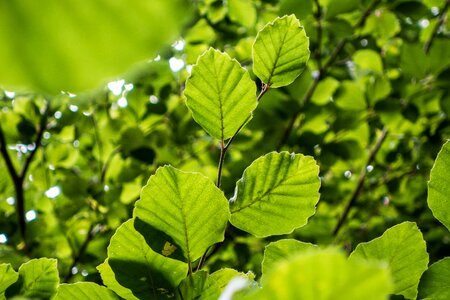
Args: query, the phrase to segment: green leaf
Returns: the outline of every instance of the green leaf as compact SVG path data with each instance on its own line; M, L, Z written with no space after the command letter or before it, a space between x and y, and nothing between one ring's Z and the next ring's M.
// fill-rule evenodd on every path
M450 174L450 142L446 142L443 146L436 159L430 175L430 180L428 186L428 205L436 218L450 230L450 186L449 182Z
M155 252L148 246L143 236L135 230L133 224L134 220L130 219L121 225L111 239L108 249L108 258L106 264L99 268L101 276L107 286L112 290L122 297L129 299L157 299L161 298L165 299L166 295L173 293L178 285L186 276L188 268L187 264L180 261L169 258ZM133 297L124 297L129 294L128 289L132 292Z
M240 272L236 270L228 268L224 268L217 271L208 276L205 286L204 290L200 298L202 300L219 299L222 293L228 285L233 278L238 278L244 280L248 287L252 287L256 285L256 282L254 280L255 275L251 272L246 273Z
M360 0L354 1L356 0L330 0L327 6L326 7L326 19L330 19L340 14L350 12L358 8L360 4Z
M141 199L135 203L134 216L135 216L159 230L168 234L181 249L188 262L192 262L201 257L210 246L224 239L225 228L229 218L228 203L222 192L209 179L198 173L188 173L180 171L170 166L165 166L157 170L155 175L151 176L147 184L141 191Z
M8 287L17 281L19 277L19 274L14 270L10 264L0 264L0 299L5 299L4 297L4 293Z
M319 193L320 181L318 175L319 169L315 161L312 157L299 154L291 154L287 152L272 152L255 160L244 172L243 176L236 184L235 194L230 202L231 217L230 221L233 225L258 237L264 237L272 235L286 234L306 224L309 217L315 213L315 206L319 200Z
M248 28L252 28L256 21L257 16L257 12L252 0L228 0L228 14L231 20L240 24Z
M260 78L264 83L274 88L288 85L294 81L304 70L310 54L309 47L309 40L304 30L299 21L294 15L281 17L268 24L258 33L253 48L253 70L256 76Z
M109 260L107 258L101 265L97 266L97 270L98 270L101 276L104 285L105 285L115 292L118 295L124 299L131 300L139 300L133 294L133 292L129 289L121 285L116 279L115 273L114 272L109 264Z
M426 244L420 231L416 224L412 222L405 222L392 227L384 232L382 236L366 243L360 243L353 252L350 257L351 260L356 259L381 260L387 262L390 268L394 283L393 294L402 295L408 299L414 299L417 295L417 289L422 273L427 269L428 263L428 254L426 251Z
M23 264L19 269L19 280L13 285L9 287L6 294L8 298L13 295L18 295L30 298L50 299L56 292L59 282L59 276L57 268L57 259L41 258L39 259L33 259Z
M293 239L284 239L268 244L265 248L264 254L264 258L262 262L262 271L263 275L271 271L276 264L281 261L293 256L298 255L298 253L307 251L313 249L317 249L317 246L313 244L301 242Z
M198 58L197 64L193 67L191 75L187 80L184 94L187 99L186 103L192 114L195 121L200 125L213 137L222 140L229 138L234 135L239 128L251 115L257 104L256 97L256 87L247 71L241 67L239 63L235 60L230 58L227 54L211 48Z
M382 60L380 54L372 50L368 49L363 50L359 50L354 53L353 58L358 76L362 76L373 73L376 74L383 74L383 65Z
M62 284L58 287L58 291L56 295L52 300L82 300L86 299L97 300L109 300L118 299L118 297L110 290L102 286L89 282L79 282L72 284Z
M446 257L430 266L428 270L424 273L420 281L419 288L419 293L418 298L421 299L446 300L450 299L450 257Z
M358 84L350 80L346 80L342 82L335 95L335 100L336 106L343 110L356 111L360 111L365 110L367 105L366 102L363 90L361 88Z
M325 105L332 101L332 97L336 90L338 89L339 85L339 81L335 79L332 77L326 77L318 83L317 87L314 92L311 99L313 103L314 103L318 105Z
M133 64L153 58L162 45L170 43L176 35L189 11L184 0L167 1L163 0L148 1L144 0L89 1L82 5L77 1L62 1L46 0L38 1L28 0L24 1L0 1L0 69L5 71L0 73L0 83L9 89L25 88L55 94L65 91L78 92L95 88L106 81L126 72Z
M207 272L203 270L200 270L185 278L180 284L178 288L179 295L179 299L198 299L202 293L208 276Z
M317 251L309 252L294 257L286 261L279 263L275 268L267 277L262 289L246 299L256 299L260 300L269 299L281 299L280 294L284 300L310 299L319 300L346 300L350 299L355 300L370 300L387 299L390 289L390 279L388 269L379 264L372 264L362 261L349 261L344 254L334 249L326 249Z

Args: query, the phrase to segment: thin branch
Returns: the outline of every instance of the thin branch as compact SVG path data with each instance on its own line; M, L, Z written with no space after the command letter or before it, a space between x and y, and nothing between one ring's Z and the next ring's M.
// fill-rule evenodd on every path
M319 2L319 0L314 0L314 2L316 6L316 11L315 16L317 24L317 47L314 55L317 61L317 63L319 70L322 69L322 52L321 54L323 30L322 23L322 8Z
M220 188L221 183L221 179L222 171L224 160L225 154L226 152L224 142L225 141L221 140L220 145L220 155L218 168L218 172L216 186Z
M356 202L360 195L363 189L365 180L367 173L367 166L371 164L386 138L388 132L385 127L382 132L375 145L370 152L366 163L363 167L360 173L357 184L353 192L349 202L347 204L336 226L332 232L333 236L337 236L338 233L345 221L351 209Z
M444 24L446 17L447 12L450 5L450 0L447 0L440 12L438 16L438 20L433 30L431 35L424 45L423 49L426 54L428 54L431 47L435 38L436 37L440 27Z
M0 152L4 160L9 174L14 183L19 181L19 177L10 157L8 152L7 151L7 145L5 137L2 129L1 122L0 124Z
M313 81L309 87L301 102L301 107L291 118L281 137L281 138L276 148L278 152L281 148L287 141L289 137L295 126L295 123L303 108L311 99L313 94L317 87L320 80L325 76L329 69L335 62L340 53L349 39L350 38L342 38L333 50L329 58L325 64L320 67L322 63L318 61L319 70L317 71L317 75L315 76ZM368 17L373 10L379 3L382 0L374 0L368 7L354 27L354 29L364 26L365 23ZM318 8L320 7L317 2ZM321 32L322 35L322 29Z

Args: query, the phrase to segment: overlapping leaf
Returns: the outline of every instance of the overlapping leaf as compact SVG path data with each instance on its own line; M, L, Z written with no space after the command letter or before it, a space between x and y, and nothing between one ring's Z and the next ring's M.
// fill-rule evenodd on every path
M33 259L21 265L18 271L20 279L7 290L7 296L17 296L19 295L26 298L50 299L55 293L59 284L59 276L57 268L57 259L41 258L39 259Z
M275 19L272 23L267 24L257 35L253 48L253 71L264 83L274 88L288 85L294 81L303 71L309 58L310 53L309 48L309 40L299 20L293 15Z
M4 299L4 293L7 288L18 280L19 276L19 274L14 270L10 264L1 264L0 267L0 299Z
M89 282L80 282L73 284L62 284L58 287L58 291L56 295L52 300L83 300L87 299L94 300L114 300L118 298L112 291L102 286Z
M182 280L187 276L188 267L186 263L166 257L153 251L147 244L143 236L134 229L133 222L132 218L121 225L111 239L108 249L108 258L104 265L98 267L105 284L112 290L122 297L129 299L157 299L166 297L165 294L171 294Z
M243 176L237 183L234 195L230 202L231 217L230 221L233 225L254 235L260 237L290 233L295 229L305 225L309 217L315 213L315 206L319 200L319 193L320 181L318 175L319 169L315 161L312 157L284 152L278 153L272 152L254 161L244 172Z
M134 0L130 1L124 0L109 1L105 0L90 1L82 4L74 0L60 1L48 0L34 1L26 0L24 1L0 1L0 70L0 84L10 89L25 88L56 94L62 90L76 92L94 88L106 80L124 73L134 64L154 57L163 44L171 42L180 28L184 18L189 11L184 0L167 1L163 0Z
M419 293L418 298L422 299L445 300L450 299L450 257L446 257L430 266L430 267L423 275L420 281L419 288Z
M351 255L349 259L356 259L379 260L387 262L389 265L394 283L393 294L403 295L406 299L414 299L417 295L417 288L423 272L427 269L428 263L428 254L426 251L426 244L420 231L415 223L409 222L404 222L385 231L382 236L366 243L362 243L358 245Z
M240 126L245 122L257 105L256 96L256 87L247 71L241 67L237 61L232 59L226 54L211 48L198 58L197 64L193 67L191 76L187 80L184 94L187 99L186 103L192 113L194 120L200 125L213 137L222 140L232 137Z
M134 216L172 237L176 245L180 247L186 259L190 262L194 261L202 256L209 246L224 239L224 232L229 216L228 203L222 192L207 178L200 174L182 172L170 166L166 166L158 169L155 175L151 176L146 186L142 189L141 198L135 205Z
M437 157L434 165L431 171L429 184L428 185L428 204L433 213L436 218L450 230L450 142L446 142L443 146Z
M308 252L294 257L277 265L273 272L268 275L262 289L257 292L253 295L243 299L256 299L260 300L269 299L278 299L291 300L304 299L327 300L381 300L387 299L390 289L390 279L388 269L380 265L367 263L363 261L348 261L345 255L333 249Z
M265 248L264 254L264 258L262 264L262 271L264 275L269 272L277 263L288 258L292 256L298 255L298 253L306 251L313 249L317 249L317 246L313 244L301 242L293 239L284 239L268 244Z

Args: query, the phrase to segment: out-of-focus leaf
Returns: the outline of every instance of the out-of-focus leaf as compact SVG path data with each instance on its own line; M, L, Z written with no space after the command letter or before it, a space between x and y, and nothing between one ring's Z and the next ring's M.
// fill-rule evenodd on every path
M147 244L144 238L140 233L136 231L133 225L134 220L132 218L121 225L111 239L108 249L108 257L107 264L99 268L100 273L106 285L112 290L122 297L129 298L129 290L134 295L131 299L158 299L165 298L167 294L172 294L182 279L186 277L188 267L186 263L166 257L153 251Z
M254 5L252 0L228 0L228 14L231 20L240 24L248 28L252 28L256 22L257 14L256 9Z
M332 249L324 250L308 252L294 257L275 266L274 270L267 277L262 289L249 297L242 299L280 299L280 294L284 300L310 299L325 300L378 300L387 299L390 289L390 278L388 269L382 265L374 264L370 264L363 261L349 261L344 254Z
M310 54L309 47L309 41L304 29L297 18L293 15L278 18L268 24L258 33L253 48L253 70L256 76L260 78L264 83L274 88L288 85L294 81L304 70Z
M141 199L135 203L134 215L140 219L173 238L175 244L179 246L188 262L192 262L201 257L210 246L223 240L225 229L229 216L228 203L222 192L209 179L198 173L188 173L180 171L170 166L165 166L157 170L155 175L151 176L147 184L141 191Z
M335 100L336 106L343 110L356 111L361 111L365 109L367 105L365 99L364 93L358 84L352 81L347 80L342 82L335 95Z
M186 103L191 111L196 122L202 126L212 137L222 140L232 137L249 116L256 107L256 87L247 71L241 67L237 61L232 59L227 55L211 48L200 57L197 63L193 68L191 76L187 80L184 94L187 99Z
M450 257L446 257L430 266L428 270L424 273L420 281L418 298L422 299L445 300L450 299Z
M203 292L200 298L202 300L219 299L223 292L230 282L232 280L236 278L241 281L246 282L247 286L251 287L255 285L254 279L254 275L251 271L246 274L229 268L225 268L217 271L209 275L206 281L205 287Z
M317 249L317 246L313 244L301 242L293 239L284 239L268 244L265 248L264 254L264 258L262 264L262 271L264 275L270 272L274 267L279 262L293 256L298 255L298 253L306 251L313 249Z
M426 244L420 231L415 223L409 222L404 222L385 231L383 235L369 242L359 244L350 256L351 260L359 259L376 260L384 261L389 264L394 283L393 294L403 295L406 299L414 299L417 295L417 288L423 272L427 269L428 263L428 254L426 250Z
M273 235L286 234L306 224L309 217L315 213L315 206L319 200L319 193L320 181L318 175L319 169L315 161L312 157L299 154L291 154L287 152L278 153L272 152L255 160L245 171L241 179L237 182L234 196L230 201L231 218L230 222L235 226L256 236L261 237Z
M188 10L186 5L187 1L179 0L172 1L156 0L152 1L138 0L128 1L122 0L110 1L102 0L80 4L78 1L66 1L44 0L39 2L27 0L28 1L1 1L0 6L0 69L5 70L0 75L0 84L10 89L24 88L56 94L62 90L76 92L95 88L107 80L124 73L134 64L154 57L163 44L171 42L181 25Z
M450 230L450 180L450 142L446 142L443 146L437 157L433 167L431 171L429 184L428 185L428 204L433 213L436 218Z
M56 295L53 299L56 300L83 300L87 299L98 300L114 300L118 298L112 291L104 287L91 282L78 282L73 284L62 284L58 287L58 291Z

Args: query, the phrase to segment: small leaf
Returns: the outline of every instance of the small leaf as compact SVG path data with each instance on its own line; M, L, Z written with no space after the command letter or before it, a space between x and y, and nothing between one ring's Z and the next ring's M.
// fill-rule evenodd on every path
M304 30L299 21L294 15L281 17L268 24L258 33L253 48L253 70L256 76L260 78L264 83L273 88L285 86L293 82L304 70L310 54L309 47L309 40Z
M254 279L254 275L251 271L246 274L233 269L228 268L224 268L215 272L208 276L205 286L204 290L200 298L201 300L218 299L222 299L221 296L224 291L233 279L238 278L244 282L246 282L247 287L252 287L257 285ZM228 298L224 297L226 299L230 299Z
M178 288L178 291L180 295L180 299L199 299L199 298L203 291L208 275L207 271L201 270L194 273L183 280Z
M184 94L187 99L186 103L192 114L195 121L200 125L213 137L222 140L230 138L248 118L256 107L257 103L256 98L256 87L247 71L241 67L239 63L227 54L211 48L198 58L197 64L193 67L191 75L187 80Z
M113 300L118 298L112 291L102 286L89 282L80 282L72 284L62 284L58 287L58 291L56 295L52 300L83 300L87 299L94 300Z
M450 180L449 182L450 174L450 142L446 142L443 146L437 157L433 167L431 171L429 184L428 185L428 204L435 217L450 230Z
M389 270L381 265L368 263L364 261L349 261L344 254L334 249L327 249L309 252L291 258L278 264L272 272L268 274L262 289L251 296L243 299L259 299L257 300L272 299L294 300L301 299L328 300L381 300L387 299L390 289Z
M419 288L419 299L447 300L450 299L450 257L446 257L430 266L430 267L423 275L420 281Z
M188 173L180 171L170 166L165 166L157 170L155 175L151 176L147 184L142 190L140 200L135 203L134 216L172 237L175 244L180 247L188 262L192 262L201 257L210 246L224 239L225 228L229 218L228 203L222 192L209 179L198 173Z
M0 264L0 299L4 299L4 293L7 288L18 280L19 276L19 274L14 270L10 264Z
M105 284L112 290L122 297L129 299L157 299L161 298L165 299L166 295L173 294L178 285L186 276L188 268L187 264L180 261L169 258L155 252L147 245L144 238L140 233L136 231L133 224L134 220L130 219L121 225L111 239L108 249L108 258L103 265L99 267L100 274ZM128 290L132 293L133 297L130 297Z
M308 218L315 213L315 206L319 200L319 193L320 181L318 175L319 169L315 161L312 157L299 154L280 153L272 152L255 160L244 172L243 176L236 184L235 194L230 202L231 217L230 221L233 225L258 237L264 237L272 235L287 234L307 223Z
M308 243L301 242L293 239L284 239L268 244L265 248L264 254L264 258L262 264L262 271L263 275L271 271L274 266L280 261L285 260L292 256L298 255L298 253L306 251L313 249L317 249L317 246L312 244Z
M371 260L379 260L387 262L390 268L394 283L393 294L402 295L408 299L414 299L417 295L417 287L422 274L427 269L428 263L428 254L426 251L426 244L420 231L415 223L409 222L404 222L386 230L382 236L366 243L360 243L353 252L350 257L351 260L360 258Z
M57 259L42 258L38 259L33 259L21 265L19 269L19 280L7 290L7 295L9 299L10 293L14 295L18 295L30 298L50 299L56 292L59 282L59 276L57 268Z

